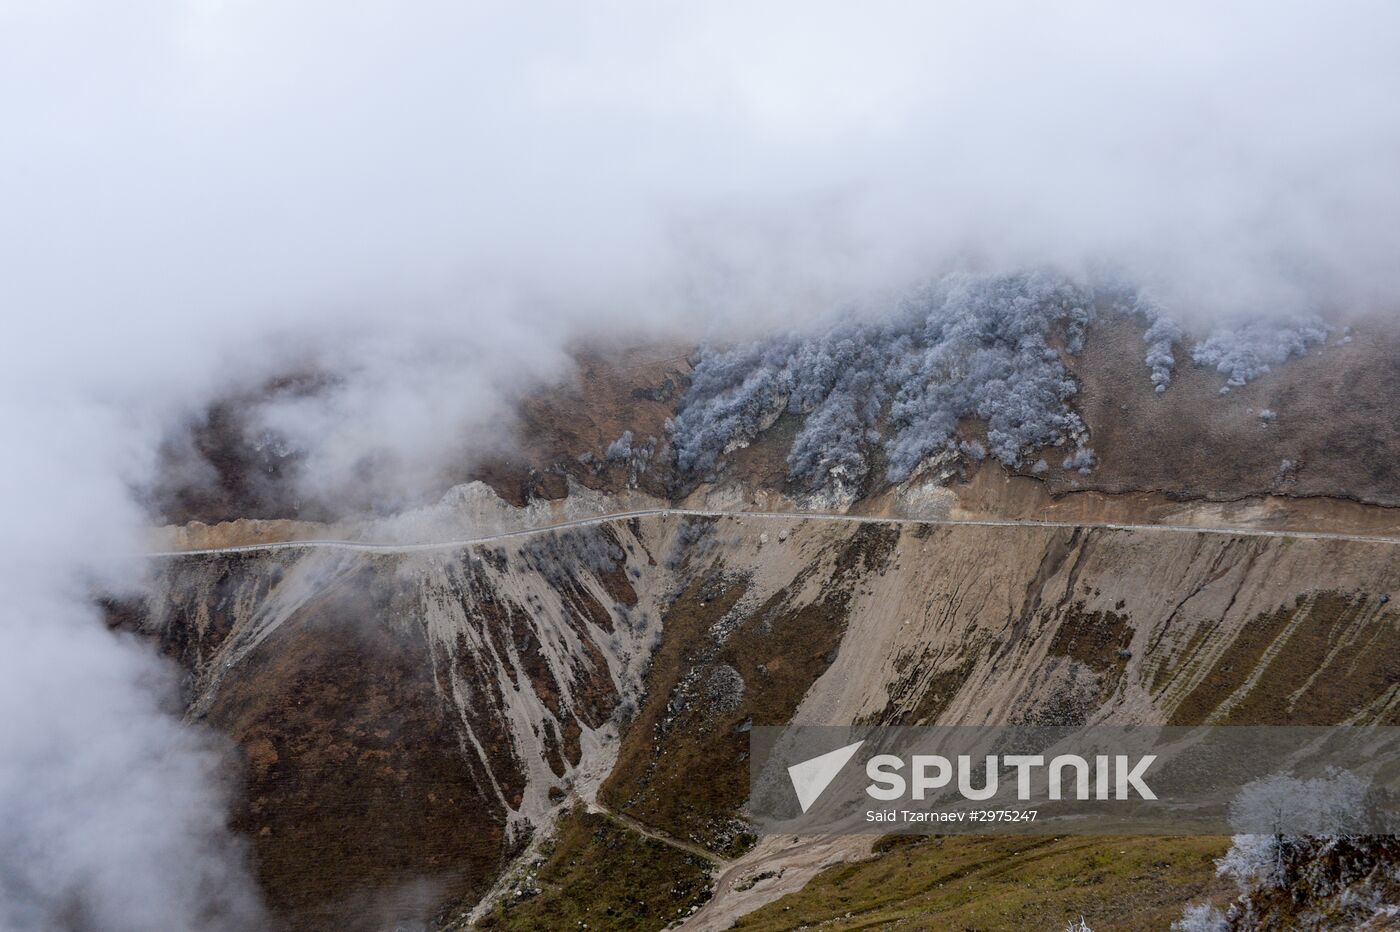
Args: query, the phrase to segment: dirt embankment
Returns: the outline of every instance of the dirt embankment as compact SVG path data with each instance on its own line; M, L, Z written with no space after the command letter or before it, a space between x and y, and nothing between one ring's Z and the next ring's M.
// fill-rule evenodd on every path
M1280 495L1253 495L1234 500L1191 499L1158 491L1110 493L1095 490L1057 491L1053 485L1036 478L1012 474L996 465L982 465L965 480L946 488L951 495L948 516L951 520L1003 519L1079 523L1087 525L1129 524L1348 534L1377 536L1400 535L1400 508L1369 505L1345 499ZM884 511L895 514L901 512L899 496L890 496L879 504Z
M149 535L149 548L157 552L215 549L262 544L306 540L349 539L350 531L335 525L286 519L240 519L209 525L196 521L183 525L169 525L153 529Z

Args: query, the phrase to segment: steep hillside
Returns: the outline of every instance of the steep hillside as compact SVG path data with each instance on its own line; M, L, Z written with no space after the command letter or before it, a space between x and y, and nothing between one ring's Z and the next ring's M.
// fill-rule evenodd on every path
M344 928L365 901L391 911L399 899L410 916L478 899L511 853L521 850L572 784L608 766L614 715L635 687L657 625L647 547L626 523L611 527L521 539L510 546L395 555L312 549L191 557L163 562L152 578L146 611L128 611L124 623L155 639L188 670L188 716L230 734L244 756L247 791L235 823L254 838L263 882L272 905L300 927Z
M148 602L113 612L115 621L155 639L188 670L188 717L225 731L239 747L248 783L234 823L255 841L261 880L274 908L301 927L345 928L362 905L456 925L494 884L491 904L549 910L556 897L617 897L616 913L658 915L653 888L620 888L601 879L638 857L639 836L703 856L716 893L689 921L713 929L801 887L830 864L870 854L870 839L752 839L744 821L748 727L779 723L1394 722L1400 711L1400 614L1386 598L1400 577L1400 546L1382 542L1153 529L864 523L815 518L650 516L571 530L408 552L365 552L313 547L163 558L153 565ZM1164 853L1160 877L1183 878L1182 897L1216 889L1192 869L1219 842ZM579 801L612 820L547 841L554 819ZM1070 897L1061 905L1093 914L1094 902ZM699 906L692 884L676 900Z
M1089 475L1050 473L1049 483L1056 492L1075 488L1114 491L1160 490L1178 497L1227 500L1268 493L1299 497L1322 496L1400 506L1400 472L1396 467L1400 428L1386 412L1387 401L1400 391L1400 330L1388 319L1361 320L1344 342L1335 339L1221 394L1226 379L1206 366L1181 366L1167 391L1155 394L1136 364L1142 348L1141 333L1130 320L1105 321L1093 328L1073 369L1082 386L1075 403L1087 423L1101 462Z
M143 493L158 523L181 525L194 521L211 524L253 519L295 519L324 522L370 513L387 513L429 504L454 487L479 480L512 506L562 499L572 487L614 492L639 488L654 496L665 496L675 482L666 424L684 393L690 370L687 347L648 346L620 352L584 347L575 350L572 369L555 382L515 399L511 417L502 419L497 437L465 439L459 457L438 465L433 475L385 506L345 493L331 500L308 494L305 455L265 422L268 409L329 393L337 385L333 373L300 373L228 393L167 437L162 449L159 476ZM625 452L615 443L630 436ZM375 462L363 462L362 469L373 472Z
M888 723L1320 723L1396 720L1400 669L1395 659L1400 615L1386 607L1400 559L1395 545L1153 531L914 526L904 528L877 562L842 583L853 594L836 619L844 630L839 650L810 667L817 675L790 720L813 724L867 720ZM743 746L736 734L747 722L776 725L789 720L784 706L765 718L764 703L782 695L764 676L746 680L742 703L674 731L638 717L643 732L629 731L602 798L671 833L726 849L728 837L713 830L736 816L742 800ZM810 839L767 839L720 876L716 898L695 918L700 928L723 928L734 917L801 884L825 866L868 851L869 839L849 839L816 851ZM804 579L803 592L817 603L858 538L818 522L795 525L785 546L806 546L827 536L825 564L809 549L802 561L826 567ZM668 710L713 660L711 645L703 637L688 647L695 660L668 675L658 662L649 685L650 701ZM764 592L747 592L738 612L713 599L712 631L763 625ZM764 564L757 551L733 554L734 565ZM627 767L632 754L667 767ZM668 615L665 638L685 636ZM1096 912L1091 898L1078 901L1080 911ZM693 735L708 736L697 758ZM685 780L684 773L706 772L705 781ZM669 770L662 787L649 783ZM802 643L820 649L810 632Z
M1343 322L1190 335L1176 328L1165 368L1150 314L1114 291L1096 292L1061 282L1028 284L981 282L990 299L932 298L894 318L730 347L645 346L619 352L579 349L571 372L522 396L498 436L443 464L408 497L385 503L343 496L328 503L307 492L303 454L263 425L264 410L329 390L333 377L299 373L226 396L166 439L159 479L144 492L160 522L176 525L270 518L329 523L426 506L464 484L480 482L515 507L560 500L582 489L601 496L638 492L658 501L714 500L736 509L888 512L930 483L964 500L981 499L999 482L1017 480L1045 507L1089 493L1113 493L1156 508L1186 501L1275 505L1318 510L1317 502L1400 505L1400 435L1387 407L1396 390L1400 329L1382 316Z

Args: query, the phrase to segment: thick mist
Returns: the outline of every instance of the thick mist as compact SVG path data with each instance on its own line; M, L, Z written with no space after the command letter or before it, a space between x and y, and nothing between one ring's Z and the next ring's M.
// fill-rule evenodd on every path
M8 324L0 353L0 401L7 430L0 636L0 926L17 927L187 928L258 921L240 852L224 834L217 746L165 713L171 678L150 655L104 631L88 593L138 580L142 513L129 491L148 480L160 439L214 396L302 366L337 374L333 392L268 411L269 425L305 448L318 495L336 496L366 457L390 456L407 487L443 459L498 446L511 398L566 369L576 341L723 340L836 315L944 269L1107 268L1146 287L1187 326L1238 317L1387 310L1399 301L1400 7L1381 1L1340 5L1263 3L717 4L276 3L258 0L110 4L0 0L0 301Z

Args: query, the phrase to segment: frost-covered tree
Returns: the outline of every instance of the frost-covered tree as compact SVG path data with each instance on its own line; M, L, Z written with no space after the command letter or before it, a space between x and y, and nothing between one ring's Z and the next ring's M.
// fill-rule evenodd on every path
M971 460L977 462L984 460L987 454L985 446L976 440L962 441L959 445L959 451Z
M610 461L627 460L632 454L633 431L626 430L608 446L605 452L606 459Z
M679 413L670 423L677 466L683 473L708 474L731 444L750 440L769 424L786 406L791 389L789 361L798 344L790 338L778 338L721 352L703 350Z
M1360 834L1365 828L1368 815L1375 810L1370 784L1353 772L1333 770L1323 776L1302 778L1286 774L1276 774L1252 781L1242 787L1230 804L1229 817L1231 824L1244 832L1280 834L1285 827L1296 833L1313 835Z
M1183 331L1177 323L1154 309L1149 315L1150 324L1144 333L1143 340L1148 346L1144 361L1149 368L1154 389L1159 394L1165 392L1171 381L1176 362L1173 350L1175 345L1183 340Z
M1315 315L1285 320L1260 319L1233 326L1219 328L1193 348L1192 357L1196 363L1214 368L1227 376L1227 388L1241 386L1292 358L1306 355L1309 346L1325 343L1330 329Z
M1179 932L1224 932L1229 929L1278 928L1269 916L1282 903L1291 914L1301 904L1309 901L1334 917L1331 922L1308 928L1354 928L1380 915L1393 917L1397 876L1394 868L1396 851L1391 835L1385 832L1389 808L1368 782L1350 772L1332 771L1325 775L1304 779L1281 773L1253 781L1242 788L1230 805L1230 822L1246 831L1234 836L1228 853L1216 862L1218 875L1234 881L1241 895L1225 912L1204 903L1190 907L1172 927ZM1383 831L1378 835L1364 835L1364 831Z
M1330 329L1315 315L1306 314L1289 317L1262 316L1252 320L1237 321L1216 327L1191 349L1191 358L1198 364L1214 368L1227 376L1227 388L1240 386L1292 358L1305 355L1309 346L1326 342ZM1135 288L1120 279L1109 278L1097 284L1101 299L1118 313L1136 315L1147 322L1142 338L1147 347L1144 359L1156 392L1165 392L1173 378L1177 362L1177 347L1186 345L1188 334L1163 304L1148 290ZM1342 342L1349 342L1351 330L1346 328Z
M914 303L923 313L924 324L911 353L906 354L890 414L896 431L886 450L891 481L906 479L925 458L946 446L961 418L976 417L986 422L988 454L1010 466L1019 465L1024 451L1049 445L1062 436L1082 429L1082 424L1067 403L1078 388L1047 339L1057 333L1070 351L1082 346L1083 333L1092 317L1093 297L1088 290L1063 277L1042 273L991 278L950 277L927 289Z
M715 471L725 454L755 439L786 412L803 418L788 459L789 479L811 490L856 488L866 479L876 450L884 455L887 480L903 482L932 457L978 459L978 452L1014 468L1033 452L1073 440L1077 450L1064 460L1064 469L1093 470L1094 454L1084 443L1085 427L1069 403L1078 389L1061 356L1078 354L1097 306L1145 320L1146 361L1156 391L1165 392L1187 340L1182 327L1150 293L1107 278L1091 286L1049 270L1010 275L949 274L908 293L881 318L850 320L814 334L780 336L723 350L703 350L676 417L668 424L679 472L703 477ZM1190 349L1192 359L1226 374L1229 386L1240 385L1327 338L1328 328L1313 316L1286 320L1260 320L1219 328ZM971 418L985 425L985 440L971 447L957 436L960 423Z
M1077 354L1093 312L1094 294L1085 286L1050 272L1005 276L948 275L913 292L883 319L847 322L813 336L777 338L724 351L703 353L671 430L679 470L704 475L716 467L724 453L753 439L785 411L806 416L788 457L789 477L811 489L857 486L868 473L872 450L878 446L886 456L889 480L902 482L929 456L946 450L975 459L989 455L1008 465L1019 465L1025 453L1083 433L1083 425L1067 403L1077 389L1052 341ZM975 418L987 424L986 442L960 447L955 436L960 419ZM888 411L888 430L881 434L876 423Z
M865 449L865 433L857 399L849 391L831 394L812 414L795 440L787 461L792 478L805 479L809 486L819 488L831 485L834 479L840 485L854 486L864 478L868 470Z
M1070 455L1063 459L1062 468L1066 470L1077 470L1081 473L1088 473L1095 464L1095 456L1093 450L1084 446L1080 446Z
M1103 302L1110 304L1116 313L1135 316L1145 320L1147 325L1142 338L1147 347L1144 360L1156 393L1163 393L1171 383L1176 365L1175 346L1183 342L1185 335L1183 329L1149 290L1134 287L1130 282L1117 276L1109 275L1097 285Z
M638 441L631 430L625 430L619 437L610 443L604 452L603 460L599 460L595 457L579 458L584 465L589 466L599 473L609 465L618 464L626 467L628 487L636 487L641 476L648 471L658 443L657 438L649 435L644 441Z

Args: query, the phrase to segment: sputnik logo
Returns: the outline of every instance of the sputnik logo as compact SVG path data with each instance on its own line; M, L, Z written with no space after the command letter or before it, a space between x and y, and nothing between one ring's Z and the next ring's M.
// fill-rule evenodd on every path
M807 812L862 745L863 740L788 767L788 772L803 813Z

